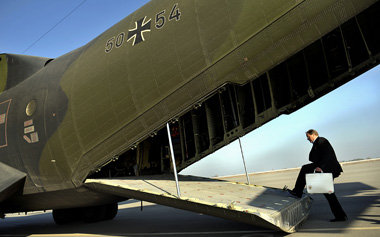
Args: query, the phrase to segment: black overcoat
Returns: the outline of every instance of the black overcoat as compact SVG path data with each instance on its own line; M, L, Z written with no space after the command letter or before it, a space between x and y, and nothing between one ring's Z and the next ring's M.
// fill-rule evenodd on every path
M314 163L316 167L320 167L324 173L332 173L334 178L338 177L343 170L337 159L335 152L331 145L327 139L322 137L318 137L314 142L311 150L309 156L309 160Z

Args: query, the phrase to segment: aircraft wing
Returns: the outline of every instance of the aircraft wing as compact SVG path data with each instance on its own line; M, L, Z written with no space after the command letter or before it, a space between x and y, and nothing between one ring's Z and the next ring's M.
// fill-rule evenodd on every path
M13 195L19 192L22 192L25 180L26 175L25 173L11 167L1 162L0 163L0 203L7 199Z

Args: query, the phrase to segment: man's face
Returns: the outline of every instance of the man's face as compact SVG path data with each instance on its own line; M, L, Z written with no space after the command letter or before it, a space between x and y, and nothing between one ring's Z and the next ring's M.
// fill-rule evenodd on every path
M315 135L314 134L310 134L312 135L306 133L307 140L311 143L313 143L314 139L315 139Z

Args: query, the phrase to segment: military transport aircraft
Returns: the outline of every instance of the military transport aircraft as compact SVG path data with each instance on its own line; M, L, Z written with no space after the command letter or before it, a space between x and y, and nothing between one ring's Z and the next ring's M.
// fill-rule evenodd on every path
M0 58L0 214L53 209L53 218L59 225L79 218L88 221L112 219L117 214L117 203L128 198L151 201L162 204L265 226L269 223L289 232L306 217L310 202L307 197L294 201L294 206L280 210L280 214L264 214L261 209L274 210L284 204L272 202L268 195L279 191L274 189L262 189L254 201L247 196L227 200L225 205L212 200L213 195L206 193L197 198L187 198L191 192L174 195L170 193L155 193L136 183L140 181L162 187L157 183L196 162L218 149L282 114L288 114L312 102L378 64L380 48L379 17L379 3L374 0L224 0L152 0L142 7L81 48L54 59L4 53ZM182 177L180 181L198 186L222 183L211 180ZM250 199L250 204L268 201L253 210L243 208L243 199ZM243 185L234 185L240 189L234 193L244 193ZM280 194L283 203L291 202ZM260 199L260 194L268 198Z

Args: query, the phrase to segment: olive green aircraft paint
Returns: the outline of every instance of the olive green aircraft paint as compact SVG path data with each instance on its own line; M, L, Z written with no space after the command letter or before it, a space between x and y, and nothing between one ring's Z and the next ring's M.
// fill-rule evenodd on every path
M84 155L104 142L108 138L125 127L148 110L189 82L203 71L222 59L235 48L302 2L303 1L274 1L268 5L260 1L172 1L152 1L98 37L87 45L80 56L65 73L60 83L69 100L69 107L64 121L45 149L40 164L41 172L45 177L54 176L54 165L66 162L70 168L63 170L65 177L79 176L79 180L73 180L80 183L93 166L105 161L116 150L124 150L134 142L131 138L145 135L153 129L152 125L158 122L162 124L174 114L178 114L182 106L194 103L188 96L179 96L176 101L167 101L168 105L162 112L161 121L156 120L141 122L134 128L129 127L127 134L121 135L115 140L89 157ZM243 78L225 78L219 74L214 77L210 76L204 83L201 96L225 83L225 80L243 82L250 79L243 75ZM150 24L150 31L140 33L145 40L134 45L132 39L128 41L128 30L134 29L138 21L145 18ZM241 54L241 58L228 58L226 62L213 71L217 75L221 69L227 74L243 61L243 57L248 55ZM53 159L49 150L62 152L54 153Z
M167 122L176 119L224 88L226 84L242 84L256 82L263 76L269 77L269 71L320 39L376 2L372 0L322 0L318 1L306 0L228 0L224 1L216 0L157 0L150 2L84 46L53 60L29 56L0 54L0 127L0 141L7 141L6 145L0 148L0 162L27 174L22 196L10 200L4 204L0 203L0 213L4 210L12 211L75 207L93 204L97 206L97 198L107 199L103 196L94 193L91 199L83 186L84 179L122 153L131 149L148 137L163 128ZM249 129L253 129L287 111L293 111L309 103L378 63L378 51L363 60L355 75L344 72L344 81L332 86L334 81L330 77L317 91L310 90L298 101L284 102L285 106L276 106L280 99L274 95L287 90L268 80L267 95L271 103ZM208 150L194 160L180 164L179 170L209 154L213 150ZM19 59L23 64L18 68L6 58ZM234 138L248 132L238 128ZM229 143L233 138L224 140L216 149ZM46 194L44 202L39 202L40 194ZM63 189L68 196L59 197ZM17 71L24 73L20 76Z
M89 172L118 153L127 149L135 142L161 126L189 106L227 82L243 83L257 76L330 30L337 24L330 19L322 19L326 15L318 15L324 8L329 7L338 12L342 6L336 1L217 1L195 1L152 1L108 30L84 47L80 57L70 66L61 79L60 84L69 100L69 106L64 120L45 148L41 158L40 167L41 175L46 177L55 176L55 165L65 163L69 169L61 169L63 177L73 177L73 182L79 185ZM138 27L142 29L145 25L150 24L149 31L139 32L140 42L133 44L133 38L128 39L129 31ZM338 20L342 22L356 13L349 6L343 6L348 12ZM322 21L329 24L316 24L318 28L309 27L306 22ZM359 4L355 2L357 8L363 8L373 1L364 1ZM191 91L191 94L178 94L181 90ZM165 103L159 109L155 108L161 102ZM168 97L175 94L174 98ZM148 113L153 109L154 113Z
M0 85L2 89L0 92L14 87L34 74L41 69L52 59L41 57L30 56L26 55L6 54L0 54L0 67L1 71L0 78ZM22 70L19 69L22 68Z
M0 55L0 93L5 90L6 86L6 82L8 69L6 61L6 56L4 55Z

